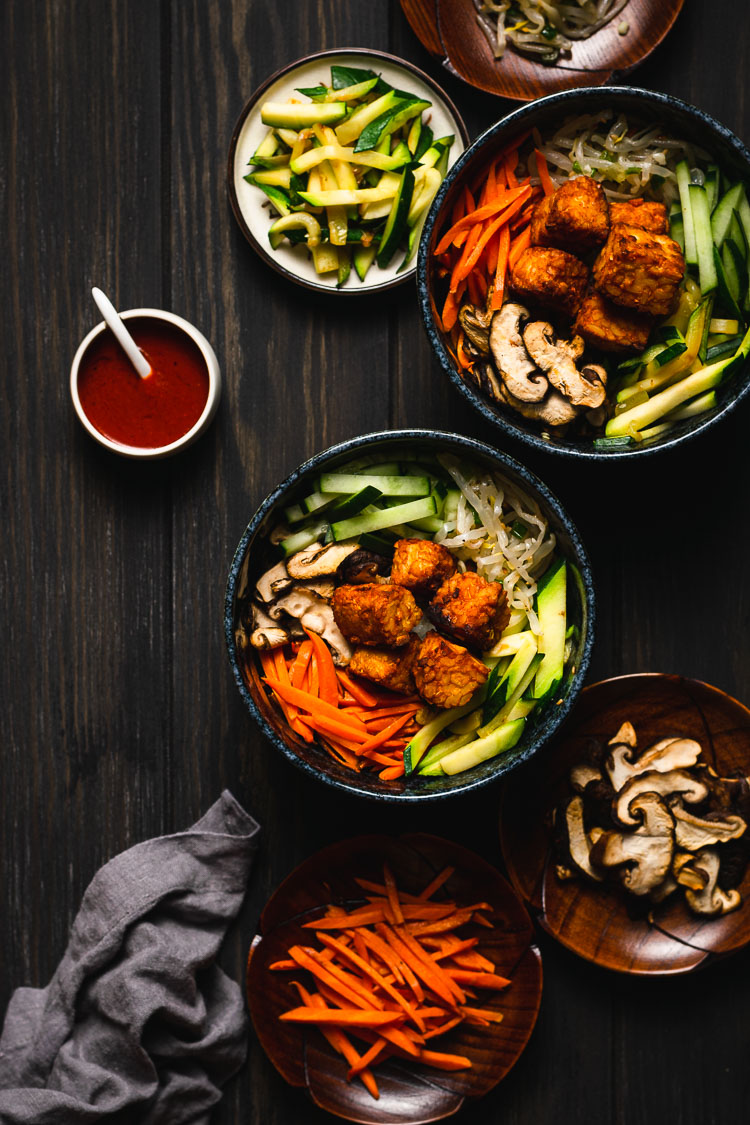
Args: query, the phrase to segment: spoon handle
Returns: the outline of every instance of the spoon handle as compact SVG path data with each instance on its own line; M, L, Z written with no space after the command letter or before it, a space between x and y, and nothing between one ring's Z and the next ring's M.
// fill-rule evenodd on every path
M151 374L151 367L148 361L142 353L109 299L99 288L95 287L92 290L92 295L105 321L119 342L140 377L145 378Z

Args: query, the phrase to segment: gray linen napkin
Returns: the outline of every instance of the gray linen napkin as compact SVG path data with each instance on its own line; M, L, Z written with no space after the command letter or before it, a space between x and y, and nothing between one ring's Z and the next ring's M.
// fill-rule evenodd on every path
M222 1086L245 1060L247 1025L241 989L213 963L228 926L241 907L260 828L227 791L188 831L143 842L111 860L93 878L83 898L66 952L46 989L19 988L11 997L0 1042L0 1122L4 1125L63 1125L103 1121L152 1125L207 1123Z

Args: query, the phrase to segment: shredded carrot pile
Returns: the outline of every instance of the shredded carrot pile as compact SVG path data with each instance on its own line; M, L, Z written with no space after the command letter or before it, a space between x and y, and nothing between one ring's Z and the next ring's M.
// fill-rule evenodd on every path
M383 884L357 878L366 895L366 904L348 911L338 906L329 906L323 917L303 925L314 931L320 947L293 945L285 958L269 965L274 971L308 971L316 989L313 993L297 981L291 981L302 1003L279 1016L282 1021L317 1026L334 1050L349 1062L348 1082L358 1077L375 1099L380 1095L371 1067L394 1055L444 1070L462 1070L473 1065L468 1057L433 1050L427 1042L464 1023L484 1027L502 1021L502 1012L474 1004L478 990L498 991L507 987L511 981L495 972L495 964L477 951L478 937L458 937L456 930L471 921L493 928L485 915L492 907L484 901L461 907L451 900L431 901L455 869L447 867L417 896L400 891L388 867L384 865ZM355 1048L352 1038L366 1046Z
M434 250L438 276L448 281L448 291L438 321L450 339L460 371L472 371L476 359L466 347L466 337L458 318L461 305L466 296L477 309L485 309L490 314L501 307L505 299L508 274L521 254L530 245L530 224L533 208L542 196L554 190L544 156L536 149L535 154L541 186L532 186L528 177L519 180L516 175L519 146L528 138L526 134L500 153L479 175L471 185L466 185L451 213L450 225L440 239Z
M320 636L308 631L306 641L271 650L261 650L260 657L266 683L292 729L307 742L319 741L336 760L356 770L369 769L378 770L381 780L392 780L404 775L404 749L419 727L414 715L425 706L417 696L406 697L365 687L352 676L335 666L329 648Z

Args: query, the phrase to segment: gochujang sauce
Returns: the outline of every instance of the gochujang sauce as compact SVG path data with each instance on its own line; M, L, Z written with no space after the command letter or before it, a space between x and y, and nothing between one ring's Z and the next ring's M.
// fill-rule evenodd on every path
M209 394L209 377L206 363L199 348L182 329L167 322L147 317L135 317L126 319L127 328L150 363L153 372L145 378L139 377L108 327L97 336L84 355L78 374L78 392L83 410L95 428L111 441L127 446L155 449L168 445L182 437L193 427L203 412Z

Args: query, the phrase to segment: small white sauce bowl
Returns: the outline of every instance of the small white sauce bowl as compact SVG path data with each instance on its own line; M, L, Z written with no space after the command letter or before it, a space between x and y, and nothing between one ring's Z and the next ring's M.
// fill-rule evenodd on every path
M194 425L183 436L167 445L154 448L130 446L113 441L100 432L92 423L84 411L78 392L78 376L83 357L94 339L108 328L103 320L83 339L72 362L70 377L70 392L74 407L80 422L94 440L107 449L122 456L137 460L154 460L170 456L189 446L206 431L216 412L221 394L222 385L221 372L215 352L204 335L186 320L168 311L150 308L137 308L118 313L123 320L140 317L164 321L184 331L200 350L206 365L209 383L207 399L203 411Z

